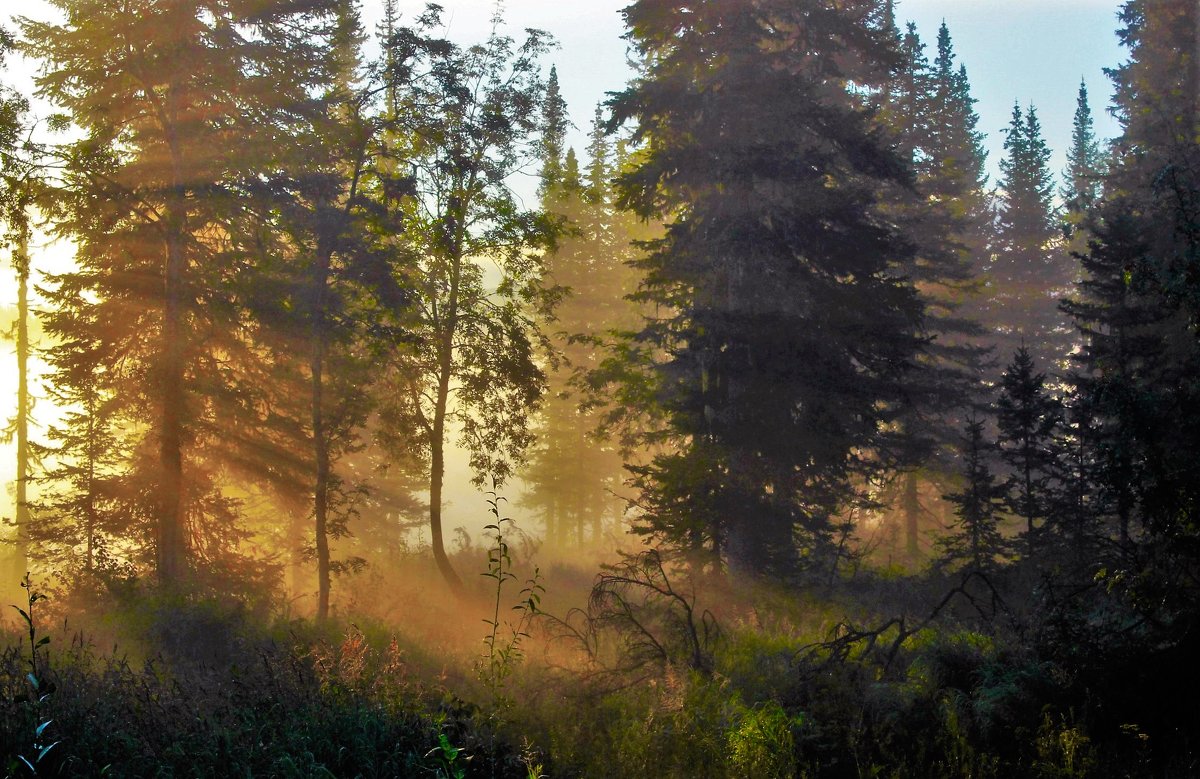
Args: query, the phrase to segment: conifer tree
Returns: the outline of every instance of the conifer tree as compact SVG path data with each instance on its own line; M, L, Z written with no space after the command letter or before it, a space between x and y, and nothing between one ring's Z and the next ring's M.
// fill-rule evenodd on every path
M1127 63L1109 72L1116 86L1115 111L1124 131L1114 145L1104 200L1096 208L1088 231L1094 235L1081 259L1085 275L1076 297L1065 304L1085 337L1076 386L1095 416L1101 510L1115 520L1117 536L1125 552L1142 545L1153 550L1136 576L1144 586L1132 602L1164 619L1165 610L1194 596L1194 588L1177 586L1179 571L1195 566L1196 515L1200 500L1195 464L1200 457L1195 443L1200 432L1197 331L1199 294L1193 270L1200 247L1200 108L1197 90L1200 80L1192 50L1200 28L1200 10L1188 2L1131 0L1122 7L1120 37L1131 53ZM1133 558L1126 556L1115 563L1126 569Z
M565 101L562 97L556 67L551 66L541 110L541 154L542 166L540 177L539 193L545 198L546 194L562 185L564 176L566 134L570 124Z
M939 29L937 58L930 67L914 25L910 23L900 43L901 67L886 93L892 95L883 117L898 138L901 152L911 159L917 173L915 198L902 190L891 197L908 233L918 245L914 260L903 270L916 283L926 307L926 329L933 338L922 356L922 370L908 380L907 392L912 400L903 424L921 435L913 437L914 457L923 467L902 473L901 505L909 559L919 555L919 480L944 478L957 441L961 414L977 394L987 351L981 326L974 320L972 311L983 263L989 215L985 193L984 154L964 69L955 69L955 56L946 25Z
M1032 548L1038 523L1049 521L1060 460L1056 439L1062 422L1061 405L1047 392L1045 374L1036 371L1034 360L1023 346L1016 353L1003 374L997 406L998 447L1002 458L1012 471L1007 483L1009 510L1026 521L1026 541Z
M361 565L361 558L334 559L330 542L351 534L347 523L363 493L363 485L350 478L338 462L363 446L361 435L371 409L375 357L381 350L371 339L388 339L402 293L389 271L392 257L375 236L385 231L400 232L394 208L370 196L387 185L381 134L389 117L370 97L388 90L378 80L388 75L367 77L360 57L363 37L357 13L351 6L340 6L325 63L328 77L304 124L294 129L287 145L275 153L267 186L251 194L263 202L263 227L276 231L277 241L266 250L253 251L262 234L254 231L246 250L257 262L256 289L247 290L256 317L264 326L258 338L272 349L282 368L273 383L278 385L277 409L295 403L293 427L306 451L299 488L311 496L312 542L306 545L317 564L317 619L328 615L332 575ZM298 474L288 474L288 488Z
M1044 141L1036 111L1032 105L1025 111L1015 104L1004 144L1007 155L1001 162L1001 201L987 296L987 325L994 330L1000 353L1013 353L1021 345L1025 345L1038 362L1055 370L1066 357L1070 347L1065 323L1058 313L1057 300L1074 277L1072 267L1061 247L1060 233L1053 215L1053 182L1048 166L1050 152Z
M921 305L914 291L892 273L911 258L909 245L888 226L875 200L881 189L905 181L906 167L870 129L875 117L857 87L881 87L893 57L874 2L800 1L747 5L638 2L625 9L626 24L645 67L637 81L614 100L615 119L636 121L636 139L645 144L635 167L620 178L621 204L646 217L669 217L665 238L648 244L639 266L647 274L639 298L660 307L628 351L663 355L637 390L655 396L677 449L640 470L644 528L700 560L762 572L795 570L803 547L808 561L822 566L831 560L833 516L859 498L856 486L899 458L892 424L902 400L901 380L920 346Z
M1068 153L1068 165L1063 174L1064 185L1060 193L1067 209L1066 222L1067 235L1071 235L1078 230L1084 216L1099 202L1102 179L1102 155L1095 135L1094 124L1088 98L1086 83L1081 80L1073 122L1071 147Z
M1006 490L1003 484L999 484L988 466L992 447L984 438L983 422L972 415L968 420L962 448L962 465L963 489L944 497L956 506L955 512L958 517L949 534L940 540L941 554L939 564L961 570L987 572L995 569L1007 553L1005 540L999 530L1000 513L1005 501Z
M128 571L128 561L123 561L117 549L142 519L133 482L127 475L130 453L127 448L129 439L116 423L119 406L116 390L103 371L104 362L98 350L103 341L96 336L97 322L80 320L71 329L69 348L54 351L56 374L61 380L48 385L49 398L60 408L68 409L60 423L47 428L45 445L38 446L40 461L50 464L36 481L45 486L35 508L38 518L28 534L32 556L79 583Z
M232 503L215 492L212 469L241 456L257 442L231 433L255 411L234 388L240 367L256 361L235 324L236 300L230 295L240 267L222 241L230 214L236 213L235 182L254 178L272 140L264 125L290 123L322 78L324 23L330 19L329 5L219 1L202 6L155 1L134 8L102 2L60 2L61 24L21 20L24 50L44 63L38 91L66 112L81 138L58 147L62 174L52 207L59 233L77 241L79 271L61 285L63 307L53 313L47 325L67 337L72 318L94 316L105 324L100 351L105 369L120 385L121 417L145 426L144 446L157 449L157 459L137 456L155 522L145 544L154 550L154 569L163 585L178 585L188 576L190 558L224 539L236 544L236 532L224 526Z
M630 330L637 325L636 308L625 298L636 290L636 274L625 264L635 256L631 241L645 232L614 208L610 182L616 172L602 111L598 106L590 129L585 179L580 179L579 166L571 150L560 189L546 196L545 208L567 219L568 228L547 258L548 279L566 293L554 313L552 346L562 362L548 373L547 399L538 419L538 440L523 478L530 487L521 504L535 510L546 523L548 546L555 548L600 540L622 507L616 496L625 474L617 443L596 437L603 418L597 408L587 406L585 394L580 392L579 379L596 369L603 354L601 345L611 330Z
M0 228L4 233L0 246L9 249L18 290L17 318L14 329L16 345L18 385L16 414L13 419L5 424L5 440L16 439L14 530L11 555L5 555L5 561L12 564L7 580L19 580L27 570L27 531L30 523L27 491L31 462L28 434L31 403L28 381L29 335L28 331L30 315L28 301L31 269L29 251L29 209L32 199L32 161L22 150L22 135L26 130L27 101L0 80ZM4 72L7 57L13 47L13 39L8 30L0 26L0 73Z

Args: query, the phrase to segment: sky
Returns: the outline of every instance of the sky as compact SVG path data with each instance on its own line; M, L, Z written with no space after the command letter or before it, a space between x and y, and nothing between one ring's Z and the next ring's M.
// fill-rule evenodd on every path
M1120 0L897 0L897 22L914 21L931 60L936 53L937 30L946 21L960 63L966 65L989 152L989 169L995 179L1003 152L1003 129L1009 125L1014 102L1035 106L1053 155L1051 166L1056 175L1064 168L1080 79L1087 80L1098 136L1109 139L1119 132L1115 121L1106 113L1112 90L1103 68L1117 66L1125 57L1115 35ZM531 27L551 32L560 45L546 60L557 67L563 93L576 129L570 141L581 152L595 104L623 87L631 75L620 9L628 5L628 0L508 0L505 16L510 35ZM471 43L488 35L494 0L441 0L448 38ZM382 1L369 0L364 7L364 19L372 26L379 17ZM411 18L424 4L401 0L398 7L405 18Z
M994 182L1003 153L1003 130L1009 123L1014 102L1036 106L1052 155L1051 170L1057 175L1064 167L1080 78L1088 83L1098 136L1109 139L1119 132L1116 123L1106 112L1112 89L1102 69L1120 64L1125 56L1115 37L1120 0L897 0L897 22L914 21L931 59L936 52L937 29L943 20L948 25L958 58L967 68L989 154L988 166ZM518 38L524 28L538 28L553 34L559 45L545 60L557 67L563 94L576 127L568 141L581 151L595 105L625 85L631 73L620 10L628 0L509 0L504 7L508 33ZM463 44L482 40L490 32L495 0L442 0L447 36ZM481 497L465 492L452 497L446 513L447 526L480 525L486 509ZM10 344L0 343L0 428L11 415L15 402L15 361ZM16 297L15 281L3 256L0 279L0 323L8 324ZM32 64L15 59L3 80L25 91L31 90ZM33 248L42 261L61 265L70 248L41 244ZM35 19L52 18L45 0L24 0L21 12ZM466 465L458 457L448 464L447 485L466 483ZM371 30L381 16L382 0L364 0L364 21ZM13 462L12 450L0 441L0 485L10 485L7 464ZM398 0L402 24L419 14L425 3ZM5 490L0 490L0 517L12 510ZM522 189L533 192L532 175Z

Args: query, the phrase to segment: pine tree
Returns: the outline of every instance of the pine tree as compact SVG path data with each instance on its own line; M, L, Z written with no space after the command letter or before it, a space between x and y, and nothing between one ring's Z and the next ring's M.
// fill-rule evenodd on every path
M1078 297L1065 306L1085 333L1079 387L1096 414L1105 494L1125 546L1138 540L1135 525L1148 543L1162 543L1181 550L1188 546L1179 539L1198 535L1194 520L1200 499L1195 467L1200 417L1194 412L1200 399L1200 350L1196 346L1200 293L1193 270L1200 248L1200 115L1197 104L1200 76L1189 50L1200 29L1200 12L1190 3L1174 1L1151 3L1135 0L1123 6L1121 38L1130 49L1130 61L1110 73L1116 85L1115 112L1123 126L1106 183L1106 197L1096 210L1088 252L1083 256L1084 278Z
M982 421L973 416L968 419L962 450L962 475L964 482L962 490L944 497L956 506L957 523L951 528L952 532L938 541L941 550L940 565L976 572L993 571L1007 554L1006 542L999 530L1000 513L1005 503L1006 489L991 472L987 464L992 448L984 437Z
M32 556L78 583L127 572L128 561L122 561L118 546L142 520L133 482L127 475L129 438L117 423L118 395L104 372L96 321L78 321L70 329L68 348L52 351L57 376L63 379L48 386L49 398L60 408L67 409L62 421L46 430L47 443L37 447L40 461L50 464L36 481L47 486L34 506L39 520L28 529Z
M1015 104L1011 122L1006 132L1005 148L1008 155L1001 162L1002 179L999 186L1003 192L989 282L987 324L994 329L1000 353L1011 353L1024 344L1039 363L1056 367L1068 357L1069 345L1065 324L1058 313L1057 300L1074 277L1073 270L1060 246L1060 234L1053 216L1053 182L1048 166L1050 152L1043 139L1036 111L1031 105L1025 113Z
M539 192L544 199L548 193L563 185L564 175L566 134L570 124L565 101L562 97L556 67L551 66L541 110L541 153L542 167L540 175Z
M16 414L4 431L6 439L16 438L14 535L11 558L12 570L5 570L7 580L19 580L27 570L27 531L30 524L27 490L31 461L28 434L31 405L28 383L28 360L30 349L28 329L30 316L28 298L31 269L29 251L29 208L32 198L31 160L22 150L22 136L26 128L27 100L0 81L0 224L5 232L2 244L10 251L18 289L17 319L14 329L16 343L18 386ZM0 26L0 68L4 67L7 56L13 47L12 35Z
M1091 226L1088 253L1081 256L1083 275L1077 297L1063 302L1064 309L1074 320L1083 337L1083 348L1075 360L1078 368L1072 378L1075 393L1088 408L1094 422L1101 493L1097 514L1113 517L1118 539L1125 545L1130 541L1138 484L1143 478L1140 467L1144 445L1142 427L1148 420L1145 404L1149 399L1140 388L1149 380L1148 368L1164 359L1165 347L1160 329L1167 315L1153 295L1148 295L1134 284L1133 270L1149 250L1149 240L1140 220L1116 199L1103 205L1104 220Z
M907 391L912 401L903 423L914 435L912 459L921 462L923 468L902 473L901 497L908 556L913 560L919 555L918 480L945 479L961 425L960 415L978 392L987 350L980 325L971 316L971 303L979 285L989 216L985 195L984 154L964 70L954 70L954 52L946 25L939 30L937 58L930 68L914 26L910 23L900 44L902 68L893 79L885 121L900 140L900 151L913 161L917 173L915 197L903 191L891 194L900 220L917 245L916 257L903 270L916 284L926 308L926 329L932 338L922 357L922 370L908 380Z
M90 1L56 3L65 18L61 24L21 20L24 51L45 63L37 84L41 94L67 112L81 137L58 148L63 176L53 207L60 233L77 241L79 271L60 286L62 308L52 313L47 325L66 336L73 318L95 316L105 324L101 349L105 371L120 383L121 417L145 430L144 444L134 448L135 466L144 470L144 497L153 504L154 529L144 543L155 550L154 569L163 585L177 585L187 577L191 559L225 540L236 545L236 532L226 526L232 503L215 491L215 469L244 455L257 443L234 433L233 421L256 415L235 389L240 366L252 366L257 359L235 325L237 301L230 295L241 267L222 241L239 203L231 195L238 182L254 179L272 141L264 125L286 126L310 99L309 88L321 82L328 5L224 1L199 6L154 1L135 8ZM149 446L157 450L156 462L145 455Z
M364 489L338 463L364 446L361 435L372 406L371 386L378 373L372 339L388 338L388 323L403 312L392 310L403 294L390 273L391 255L374 236L386 230L400 232L398 219L376 193L386 185L382 131L388 119L385 105L379 114L368 96L388 89L375 78L366 80L361 60L363 37L358 16L352 7L340 6L326 61L327 79L305 123L294 130L288 144L274 155L275 166L263 189L250 194L263 200L269 215L263 228L275 231L277 242L265 251L247 250L257 260L257 290L248 290L255 316L265 327L258 338L272 349L278 362L287 363L272 383L278 386L277 409L295 403L293 425L307 454L300 489L313 496L308 511L313 517L311 552L317 564L317 619L327 618L332 575L361 565L361 559L334 559L330 542L349 535L348 519L355 514ZM262 238L256 229L247 244Z
M1003 374L997 405L998 447L1002 458L1011 470L1007 485L1009 511L1026 521L1026 541L1033 549L1038 522L1049 522L1054 493L1059 477L1060 455L1057 446L1057 439L1062 420L1061 404L1047 392L1045 374L1036 371L1034 362L1028 350L1022 347L1016 353Z
M834 516L859 498L857 486L898 457L892 424L902 400L901 380L920 346L921 305L914 291L892 273L911 258L908 244L882 220L875 195L906 180L904 163L882 146L863 94L848 87L880 87L892 62L887 33L880 30L877 3L807 0L744 5L638 2L624 10L627 24L645 68L638 80L614 101L615 121L636 120L636 139L644 143L635 167L620 178L621 204L646 217L668 216L667 236L646 246L641 300L660 307L626 352L662 355L662 361L647 369L635 365L637 394L654 393L676 449L640 471L644 528L698 560L718 561L758 572L785 572L799 565L798 541L813 565L830 562Z
M538 439L523 477L529 488L521 504L534 510L546 523L546 540L551 549L599 541L620 514L621 503L616 497L625 474L617 443L596 437L603 418L596 408L586 406L585 394L580 392L580 379L596 369L603 354L601 345L611 330L630 330L637 326L636 308L625 298L636 290L636 275L626 264L635 254L630 241L645 231L613 208L610 182L616 164L601 110L598 106L589 134L586 179L580 181L578 162L568 166L560 189L547 195L544 208L565 218L570 225L546 260L549 280L567 293L554 312L552 347L562 360L555 370L549 371L546 401L538 419Z
M1061 196L1067 208L1067 224L1068 234L1074 233L1078 228L1083 217L1099 202L1103 172L1101 151L1095 135L1093 118L1089 104L1086 82L1081 80L1073 122L1071 147L1068 153L1068 165L1063 174L1064 185L1061 190Z

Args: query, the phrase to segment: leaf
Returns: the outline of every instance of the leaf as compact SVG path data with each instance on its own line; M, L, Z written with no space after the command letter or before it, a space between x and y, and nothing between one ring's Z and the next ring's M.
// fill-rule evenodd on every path
M36 676L32 673L29 673L25 676L35 690L39 689L40 684Z
M40 738L43 733L48 726L53 722L52 718L51 720L47 720L38 726L35 731L35 736Z
M62 741L56 741L40 749L36 762L40 763L47 753Z

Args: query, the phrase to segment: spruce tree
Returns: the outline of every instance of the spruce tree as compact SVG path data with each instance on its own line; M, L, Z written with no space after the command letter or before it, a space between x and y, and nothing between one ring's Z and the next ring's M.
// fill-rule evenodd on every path
M620 178L621 204L644 216L669 218L665 238L646 244L640 299L659 307L626 351L661 355L661 362L636 373L639 392L653 392L675 450L640 470L644 529L698 560L781 574L798 567L802 555L813 566L831 562L835 515L861 498L859 487L901 457L894 421L903 401L902 380L921 345L921 304L914 290L894 272L911 259L911 244L890 227L876 200L880 190L907 181L906 164L883 146L861 88L882 86L893 61L888 34L880 29L877 3L807 0L746 5L642 2L624 10L629 35L645 67L637 80L613 101L616 121L635 121L635 138L644 144L635 167Z
M564 176L566 134L570 124L565 101L562 97L556 67L552 66L547 82L546 90L541 109L541 155L542 165L540 176L539 192L543 198L549 193L562 185Z
M28 329L30 316L28 301L31 269L29 251L29 209L33 195L32 161L23 150L22 136L26 131L27 100L0 80L0 227L3 237L0 245L10 252L18 293L17 319L14 329L16 343L18 387L16 413L11 421L5 420L5 440L16 439L14 531L11 554L5 556L7 563L11 559L12 569L5 570L8 581L19 580L27 570L27 532L29 525L29 510L27 492L31 461L28 435L31 404L28 383L28 360L30 349ZM4 72L7 58L13 47L13 39L8 30L0 26L0 73Z
M1006 496L1006 487L998 482L988 465L993 448L984 437L983 422L972 415L967 421L966 436L963 441L961 474L964 483L960 491L948 494L944 497L956 506L955 512L958 518L948 535L939 540L941 551L939 565L972 572L988 572L997 568L1007 554L1007 545L998 527Z
M900 151L914 163L917 173L915 194L899 190L890 196L900 220L916 244L916 256L903 270L919 288L926 310L926 331L933 337L922 358L922 370L908 380L906 390L912 400L902 424L921 435L913 437L913 459L921 462L923 468L903 473L900 495L909 559L918 556L918 481L945 479L961 425L960 415L978 392L987 351L983 330L971 314L983 261L989 215L985 196L984 153L964 70L955 69L955 56L946 25L939 30L937 58L931 67L926 61L916 28L910 23L900 43L901 66L886 94L892 95L883 114L886 123L898 138Z
M637 325L636 308L625 298L636 290L636 275L626 264L635 254L630 242L644 231L614 209L610 183L617 164L601 110L598 106L589 134L586 178L581 181L578 161L567 167L560 190L546 197L545 208L565 218L569 227L547 258L548 278L566 293L554 313L552 347L561 361L548 375L546 402L538 417L538 439L523 477L529 488L520 501L545 521L547 545L553 549L601 541L621 513L620 489L625 473L617 442L596 436L603 419L600 410L588 404L580 385L582 378L595 370L603 356L602 346L611 330L630 330Z
M382 191L388 184L383 132L388 121L387 106L374 105L369 95L388 92L385 75L367 78L361 58L363 35L355 9L341 6L325 63L328 76L304 124L293 129L288 143L273 153L265 185L246 193L262 205L263 219L253 222L244 247L255 262L256 278L244 294L261 325L258 340L273 352L280 369L272 379L277 410L293 405L293 426L302 440L296 442L304 451L300 489L313 498L304 511L314 520L308 549L317 567L317 619L328 616L332 575L359 566L359 559L335 559L330 543L351 533L348 524L362 495L362 479L353 479L339 461L364 446L361 434L372 408L372 383L378 376L376 356L382 348L371 341L393 335L387 325L404 312L393 310L403 294L390 274L391 255L375 235L402 230ZM275 243L261 248L265 230L275 231ZM283 483L293 489L297 474L289 473Z
M1122 135L1116 142L1104 200L1096 210L1088 251L1083 256L1084 278L1078 296L1065 307L1083 330L1085 341L1078 384L1095 411L1104 473L1102 481L1117 522L1119 538L1128 545L1142 538L1182 551L1190 543L1179 540L1199 535L1194 520L1200 500L1195 473L1200 417L1194 412L1200 399L1198 332L1200 294L1193 270L1200 243L1200 112L1196 103L1200 76L1188 51L1200 29L1200 13L1193 4L1174 0L1152 3L1135 0L1123 5L1121 37L1130 50L1129 62L1110 72L1116 86L1115 113L1122 123Z
M1037 371L1028 349L1019 348L1002 376L997 406L998 447L1002 458L1011 471L1007 484L1009 511L1026 521L1026 542L1033 548L1038 522L1048 522L1059 472L1058 432L1063 420L1060 403L1046 390L1046 375Z
M1001 199L988 291L986 324L994 330L1000 352L1011 354L1021 345L1025 345L1038 362L1051 367L1054 373L1067 356L1070 342L1063 318L1058 315L1057 301L1074 277L1072 266L1061 247L1060 233L1053 215L1053 182L1048 166L1050 152L1045 143L1034 106L1023 112L1019 105L1015 105L1005 141L1006 158L1001 161Z
M258 411L236 388L242 367L252 367L258 359L236 323L239 305L233 293L241 268L223 240L240 203L232 195L239 182L255 179L273 141L311 99L309 89L321 83L330 5L221 1L200 6L154 1L133 7L90 1L57 3L63 22L21 21L24 51L45 63L37 82L40 94L66 112L80 134L57 149L62 177L52 206L59 233L76 241L79 270L63 286L47 326L69 340L73 317L95 317L105 324L100 351L106 372L120 382L121 418L144 432L135 456L155 522L143 542L154 551L153 568L162 584L177 585L188 576L191 558L238 539L226 525L232 503L215 490L215 470L248 454L258 442L233 433L232 420L255 416Z
M1077 230L1084 216L1099 202L1102 179L1102 155L1095 135L1093 118L1089 104L1086 82L1081 81L1079 89L1073 123L1071 146L1068 153L1068 165L1063 174L1063 186L1060 193L1067 210L1067 231L1069 235Z

